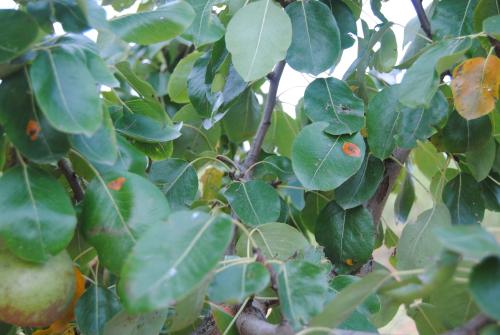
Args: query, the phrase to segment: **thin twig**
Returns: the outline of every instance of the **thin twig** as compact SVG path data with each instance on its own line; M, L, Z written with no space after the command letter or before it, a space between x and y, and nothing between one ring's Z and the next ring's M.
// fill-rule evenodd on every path
M411 0L417 14L418 19L419 19L422 30L424 31L428 38L432 40L431 26L424 9L422 5L422 0Z
M269 91L267 96L263 114L260 124L250 150L244 163L245 173L245 178L250 178L252 173L249 167L256 163L264 141L265 136L271 123L272 112L276 104L278 87L286 62L283 60L278 63L273 71L268 76L270 84Z
M84 200L84 193L77 176L66 159L64 158L58 161L58 166L68 182L73 192L74 200L78 203Z
M442 335L473 335L478 334L481 329L487 325L495 322L484 314L479 314L460 327L456 328L445 333Z

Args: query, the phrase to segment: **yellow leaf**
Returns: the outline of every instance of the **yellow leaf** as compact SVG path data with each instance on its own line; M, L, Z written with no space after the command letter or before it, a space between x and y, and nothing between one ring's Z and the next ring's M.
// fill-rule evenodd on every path
M223 171L221 171L213 167L208 167L203 174L200 179L202 186L202 199L208 201L215 199L222 184Z
M500 82L500 59L494 55L490 55L487 59L480 57L469 59L465 61L456 67L453 72L453 78L451 82L451 88L453 93L455 108L461 116L468 120L475 119L485 115L492 111L498 98L498 94Z

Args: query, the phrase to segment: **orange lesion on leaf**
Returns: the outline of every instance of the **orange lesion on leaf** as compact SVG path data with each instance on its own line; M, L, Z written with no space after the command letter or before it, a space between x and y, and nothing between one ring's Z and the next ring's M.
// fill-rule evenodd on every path
M51 324L49 328L35 331L32 335L71 335L75 334L74 327L71 323L75 319L74 311L77 303L79 299L83 294L85 290L85 279L79 270L75 266L74 270L75 274L75 292L71 301L63 317Z
M342 147L342 149L343 153L351 157L359 157L361 156L361 152L359 148L356 144L349 142L345 142Z
M41 128L38 122L34 120L29 120L26 126L26 135L28 135L31 141L34 141L38 139L38 136L41 130Z
M115 179L109 182L108 181L107 187L112 190L117 191L121 190L122 187L126 180L126 178L124 177L119 177Z
M487 114L493 110L498 99L500 80L500 59L494 55L489 55L487 58L479 57L468 59L456 67L453 72L453 77L451 84L455 107L458 113L464 118L469 120L478 118Z
M349 266L353 266L354 263L352 259L350 258L349 258L345 260L345 264Z

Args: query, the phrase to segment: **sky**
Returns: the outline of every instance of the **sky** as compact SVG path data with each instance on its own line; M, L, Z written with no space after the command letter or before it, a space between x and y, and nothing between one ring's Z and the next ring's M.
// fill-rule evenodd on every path
M292 116L296 113L294 111L297 103L303 95L307 85L317 77L324 77L333 76L340 79L352 62L356 59L357 53L357 42L351 48L344 50L342 57L332 73L324 73L317 76L313 76L295 71L288 66L285 69L278 91L279 98L283 105L284 110ZM402 45L404 33L404 26L415 16L415 12L410 0L391 0L382 2L382 11L389 21L394 23L392 28L396 36L398 44L398 54L400 60L403 54ZM379 21L371 12L369 4L369 0L363 0L363 10L361 16L368 24L372 29ZM12 0L0 0L0 9L5 8L15 8L15 2ZM105 6L109 18L118 14L109 6ZM97 35L95 31L91 31L85 34L95 40ZM120 14L123 14L135 11L135 7L139 4L139 0L134 6ZM428 5L432 0L423 0L424 7ZM361 34L360 22L358 20L358 34ZM60 25L56 24L56 31L61 30ZM395 80L399 80L401 76L397 76ZM266 86L262 89L266 90Z

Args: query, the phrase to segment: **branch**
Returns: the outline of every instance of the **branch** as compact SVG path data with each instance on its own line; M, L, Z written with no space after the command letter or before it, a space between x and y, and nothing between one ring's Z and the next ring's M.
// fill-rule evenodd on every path
M464 325L458 328L456 328L443 334L446 335L474 335L479 333L479 330L489 324L493 324L495 322L488 317L482 314L479 314L470 320Z
M64 158L58 161L58 166L61 171L64 175L70 186L73 192L74 199L77 203L83 201L84 197L84 193L77 176L70 166L67 160Z
M373 218L375 224L378 225L384 208L387 200L391 191L400 172L401 167L398 162L404 163L407 159L411 150L397 148L393 153L393 155L397 161L388 158L385 162L385 170L384 177L376 192L373 197L369 200L366 207L369 209L372 214Z
M273 71L268 75L270 86L266 101L262 118L258 129L250 150L244 163L245 175L247 178L251 177L252 172L249 168L256 163L266 134L271 123L272 112L276 104L278 87L286 62L283 60L278 63Z
M431 26L424 9L422 5L422 0L411 0L416 12L421 25L422 30L424 31L428 38L432 40Z

